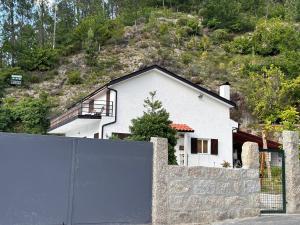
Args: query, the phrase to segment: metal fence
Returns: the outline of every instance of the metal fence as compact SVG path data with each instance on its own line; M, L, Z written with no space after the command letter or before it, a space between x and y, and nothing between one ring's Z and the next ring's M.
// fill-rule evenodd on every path
M44 136L0 133L0 178L1 182L0 189L0 225L58 225L67 224L71 225L104 224L146 224L151 223L152 165L152 156L153 152L151 143L70 138L50 136Z
M260 180L261 186L260 201L261 213L286 213L286 203L285 180L285 166L284 151L280 150L264 149L260 149Z

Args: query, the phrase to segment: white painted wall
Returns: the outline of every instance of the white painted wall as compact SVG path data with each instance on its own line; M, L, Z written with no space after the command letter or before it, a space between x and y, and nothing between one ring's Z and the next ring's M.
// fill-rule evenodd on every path
M149 92L153 91L157 92L156 98L161 101L164 107L170 114L171 120L175 123L184 123L193 128L196 132L188 134L191 137L213 139L218 139L219 148L219 152L218 156L208 154L204 155L200 154L191 154L190 145L190 140L184 140L189 166L195 165L208 166L214 166L219 167L224 160L229 162L232 166L232 127L238 125L231 120L229 112L230 106L204 93L202 98L199 98L200 91L191 87L164 73L155 69L125 81L116 84L110 87L118 91L118 101L117 122L104 128L104 138L110 137L113 132L125 133L129 133L129 128L132 119L141 116L144 110L144 99L149 96ZM85 136L92 137L95 132L99 132L101 138L101 125L114 121L114 117L103 117L100 123L91 128L85 126L80 133ZM115 93L111 90L111 101L115 101ZM104 98L106 92L103 92L96 100ZM68 132L65 136L73 136L73 132Z
M132 119L142 115L144 110L143 104L145 98L149 96L149 91L157 91L157 98L162 102L164 107L170 114L171 120L175 123L185 123L193 128L195 132L190 134L190 137L213 139L219 139L219 156L197 154L197 155L189 155L189 165L218 166L225 160L232 164L232 120L230 120L229 106L228 106L205 94L202 98L199 98L200 91L192 88L165 74L157 70L153 70L146 73L117 84L112 87L118 91L118 109L117 122L105 129L105 136L111 136L111 132L129 133L129 128ZM186 152L190 154L190 143Z

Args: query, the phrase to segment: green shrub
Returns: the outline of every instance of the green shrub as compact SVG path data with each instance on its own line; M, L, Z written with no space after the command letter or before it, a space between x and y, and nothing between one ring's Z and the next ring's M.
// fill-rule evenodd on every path
M181 58L182 62L186 65L191 63L193 59L193 56L191 54L187 53L183 53L181 56Z
M162 46L167 47L171 47L173 42L173 41L169 34L167 33L168 34L161 35L159 36L159 40Z
M228 27L229 30L236 32L245 32L254 30L255 26L255 19L251 17L248 15L241 15L235 19Z
M248 35L244 35L242 36L236 37L233 41L224 45L224 49L229 52L241 54L248 54L252 52L252 37Z
M285 13L286 15L286 10L284 5L283 4L273 3L274 4L270 4L269 9L269 13L268 18L277 18L284 19L286 17Z
M177 24L180 27L185 27L185 32L187 36L196 35L202 35L203 31L202 27L198 19L197 18L189 17L182 17L178 19Z
M169 29L169 28L168 24L164 23L163 23L159 25L159 33L160 35L164 35L168 33Z
M200 41L199 46L200 49L204 51L208 50L210 48L211 44L211 42L208 36L203 36Z
M46 48L28 48L21 53L18 58L18 62L17 64L24 70L35 71L33 70L46 71L53 68L58 63L59 57L58 51L54 49Z
M273 64L277 66L290 78L294 78L300 75L300 52L298 51L287 51L280 54L273 60Z
M52 70L48 72L47 73L44 78L45 80L49 80L52 79L59 74L58 70L54 69L55 70Z
M46 133L49 126L49 114L51 105L47 94L42 93L39 98L31 98L27 97L19 99L12 98L8 98L4 99L4 102L0 109L0 131L18 132L31 133L42 134Z
M218 44L223 43L230 40L230 37L227 30L225 29L218 29L216 30L212 33L211 38L214 44Z
M180 38L185 39L187 39L193 32L193 31L190 27L186 26L185 26L178 28L176 31L176 32Z
M252 45L253 45L256 53L262 55L275 55L288 50L298 50L300 47L300 35L296 28L290 23L282 21L279 19L271 19L269 20L262 20L258 23L254 33L253 34L253 41Z
M68 80L68 84L75 85L80 84L82 83L82 79L79 71L69 71L67 74Z

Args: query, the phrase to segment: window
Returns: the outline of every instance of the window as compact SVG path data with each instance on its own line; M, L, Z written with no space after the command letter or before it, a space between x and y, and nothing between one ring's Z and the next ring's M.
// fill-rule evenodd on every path
M194 154L199 154L197 153L203 154L207 154L218 155L218 139L203 139L191 138L191 153Z
M203 153L207 154L208 152L208 140L202 139L198 139L197 142L197 153Z

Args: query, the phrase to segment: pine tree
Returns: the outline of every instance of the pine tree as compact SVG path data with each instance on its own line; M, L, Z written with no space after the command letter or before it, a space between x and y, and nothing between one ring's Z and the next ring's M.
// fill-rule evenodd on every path
M150 92L150 97L147 97L144 102L144 106L146 110L142 116L138 118L132 120L132 126L130 126L130 129L132 136L129 138L133 140L144 141L150 141L150 137L162 137L168 139L168 164L177 164L175 153L175 149L174 148L177 142L176 137L176 131L170 126L172 122L169 118L169 113L163 108L162 104L163 103L156 99L155 100L156 92Z

